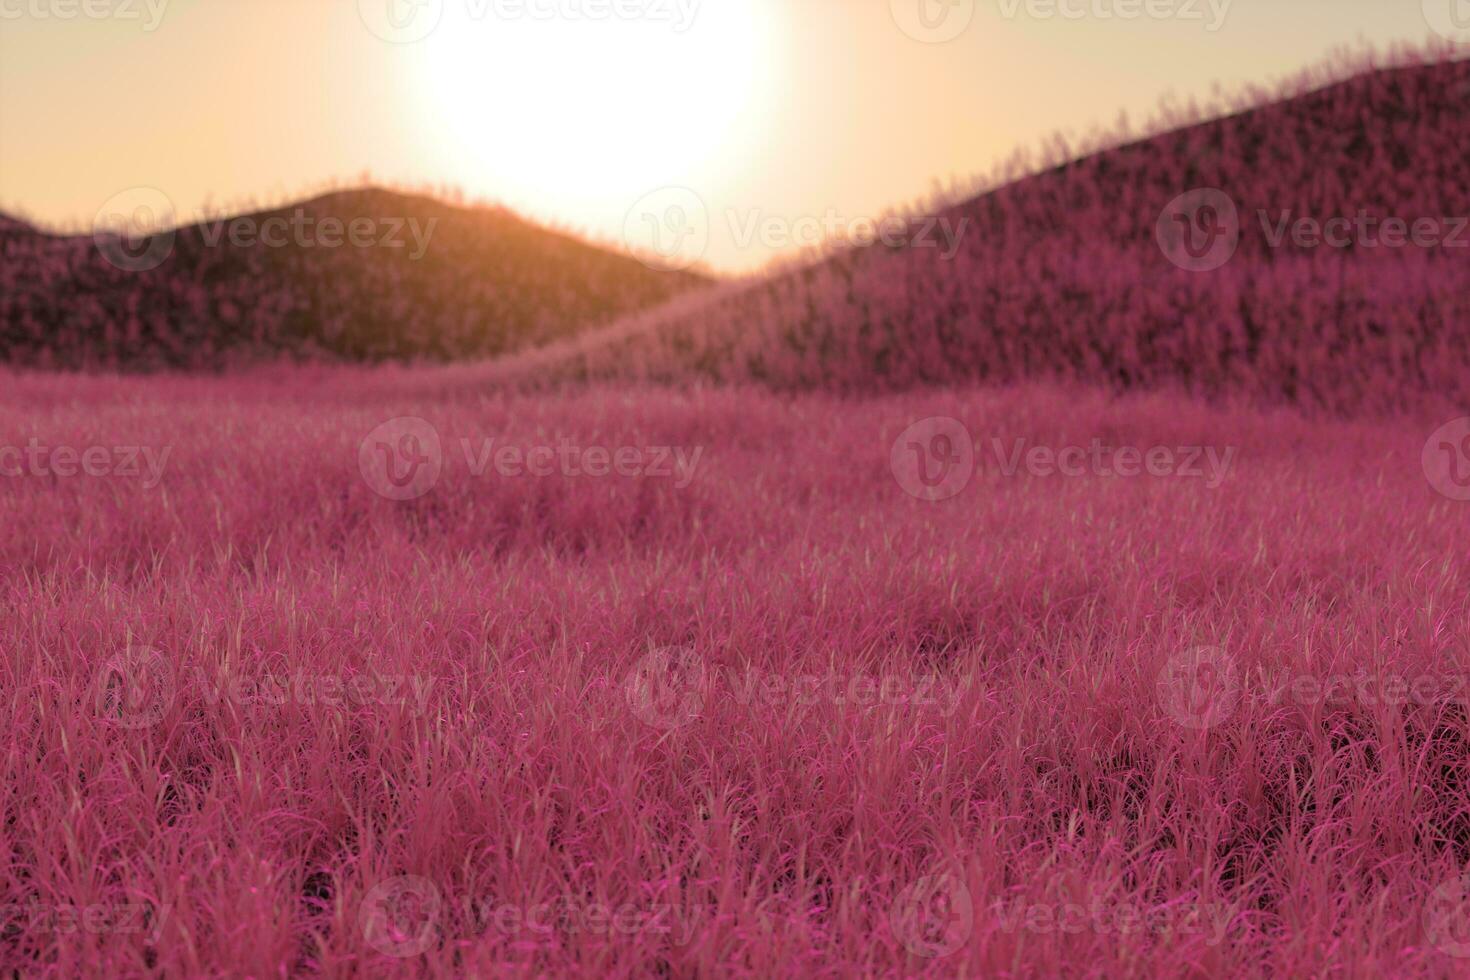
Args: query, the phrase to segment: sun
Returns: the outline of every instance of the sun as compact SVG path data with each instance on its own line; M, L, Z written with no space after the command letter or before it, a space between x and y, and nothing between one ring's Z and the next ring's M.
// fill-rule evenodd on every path
M544 0L543 5L528 1L523 17L497 16L492 2L477 16L468 4L448 12L438 30L420 48L421 103L442 143L435 152L450 154L449 169L472 191L571 218L609 219L658 186L710 180L749 164L773 85L769 76L771 32L767 10L760 2L704 4L683 0L646 0L643 16L595 20L574 16L578 5L565 0Z

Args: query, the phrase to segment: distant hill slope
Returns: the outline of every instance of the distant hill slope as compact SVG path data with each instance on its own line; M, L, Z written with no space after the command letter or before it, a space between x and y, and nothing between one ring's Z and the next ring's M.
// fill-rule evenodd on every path
M953 227L969 218L957 254L947 261L937 248L870 246L752 285L722 288L707 302L681 301L566 344L513 359L498 370L513 381L637 377L678 382L701 377L795 389L821 388L858 393L923 384L1036 378L1095 383L1122 389L1169 386L1205 396L1238 396L1335 412L1397 409L1431 397L1470 404L1470 228L1470 63L1460 61L1375 71L1295 97L1113 149L1022 180L943 211ZM1231 260L1214 271L1190 271L1173 263L1155 234L1159 226L1180 227L1167 209L1180 194L1200 188L1219 188L1238 207L1239 247ZM1376 219L1432 220L1447 243L1390 248L1371 229L1342 248L1311 244L1310 237L1273 243L1282 219L1356 217L1361 212ZM1199 237L1211 216L1189 200L1183 213Z
M284 356L353 361L481 358L553 340L650 306L705 282L694 274L652 270L633 259L528 223L501 209L456 207L436 200L371 189L332 194L292 206L180 228L161 266L134 272L108 261L94 237L52 237L0 215L0 360L25 365L135 369L216 367L236 361ZM133 254L145 253L151 239L130 245Z

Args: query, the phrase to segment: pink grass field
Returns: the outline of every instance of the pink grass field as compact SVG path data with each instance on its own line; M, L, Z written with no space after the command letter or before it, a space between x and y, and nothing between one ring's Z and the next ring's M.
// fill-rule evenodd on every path
M1431 433L1449 417L1333 421L1186 399L1034 385L851 398L735 387L678 392L625 386L517 396L430 384L432 373L278 370L224 379L0 376L0 446L49 448L47 473L0 454L0 546L0 707L4 723L0 973L24 975L450 976L487 975L1457 976L1470 960L1470 914L1460 876L1470 859L1470 669L1466 640L1470 513ZM1009 474L992 446L1061 449L1094 441L1179 463L1169 475L1024 464ZM483 460L492 447L606 449L606 476L538 460L541 476ZM1212 477L1179 472L1197 448L1230 463ZM661 474L665 446L696 466Z

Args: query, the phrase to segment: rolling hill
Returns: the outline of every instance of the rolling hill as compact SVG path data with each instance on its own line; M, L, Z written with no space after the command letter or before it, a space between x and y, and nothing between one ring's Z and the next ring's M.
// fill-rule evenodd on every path
M1056 166L938 212L954 227L967 220L957 254L921 245L922 222L905 246L850 248L817 265L669 305L564 344L511 359L497 373L517 383L627 377L676 382L700 378L767 385L778 389L865 392L967 382L1078 381L1118 389L1177 389L1198 396L1290 404L1333 413L1397 410L1426 400L1470 401L1470 187L1464 147L1470 142L1470 63L1425 61L1329 84L1307 77L1282 101L1261 100L1250 108ZM1160 225L1214 218L1185 193L1213 188L1235 205L1238 248L1218 269L1166 248ZM1395 217L1411 231L1406 245L1384 235Z
M458 207L428 198L367 189L331 194L286 207L203 222L175 230L172 240L151 238L128 244L128 254L147 257L155 246L163 260L154 268L136 268L121 252L108 259L109 241L47 234L0 215L0 360L23 366L120 369L205 368L284 357L334 361L445 360L486 357L556 339L660 302L704 282L697 274L653 270L633 259L531 224L502 209Z
M629 257L532 225L502 210L470 209L374 189L333 194L285 209L242 216L257 231L273 220L371 219L385 236L395 220L433 229L418 260L410 231L397 228L403 248L254 247L232 243L226 222L183 227L162 266L142 273L116 268L92 237L51 237L11 219L0 220L0 360L24 366L139 369L213 367L280 357L346 362L495 360L454 369L454 379L518 387L600 380L754 383L779 390L894 391L932 384L1079 382L1118 390L1159 389L1347 414L1470 402L1470 189L1463 148L1470 139L1470 64L1430 49L1384 69L1365 62L1354 75L1339 65L1303 77L1276 97L1250 92L1227 114L1201 122L1212 110L1177 111L1164 132L1081 157L1064 143L1049 151L1061 163L942 207L932 215L961 234L938 248L928 220L913 218L903 244L846 248L812 264L716 287L696 274L653 270ZM1203 258L1180 249L1186 233Z

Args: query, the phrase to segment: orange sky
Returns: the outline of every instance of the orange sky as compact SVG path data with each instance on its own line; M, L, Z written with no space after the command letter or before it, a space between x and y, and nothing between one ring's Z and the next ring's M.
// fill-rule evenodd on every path
M791 250L822 229L840 228L923 196L935 180L972 174L1060 129L1082 132L1125 111L1142 122L1167 92L1184 96L1292 73L1342 44L1426 40L1434 27L1453 32L1456 0L0 0L0 206L43 220L89 226L100 207L119 192L142 186L160 189L184 217L256 196L292 195L367 172L393 182L449 184L606 239L648 248L647 209L700 221L699 257L720 270L750 269Z

